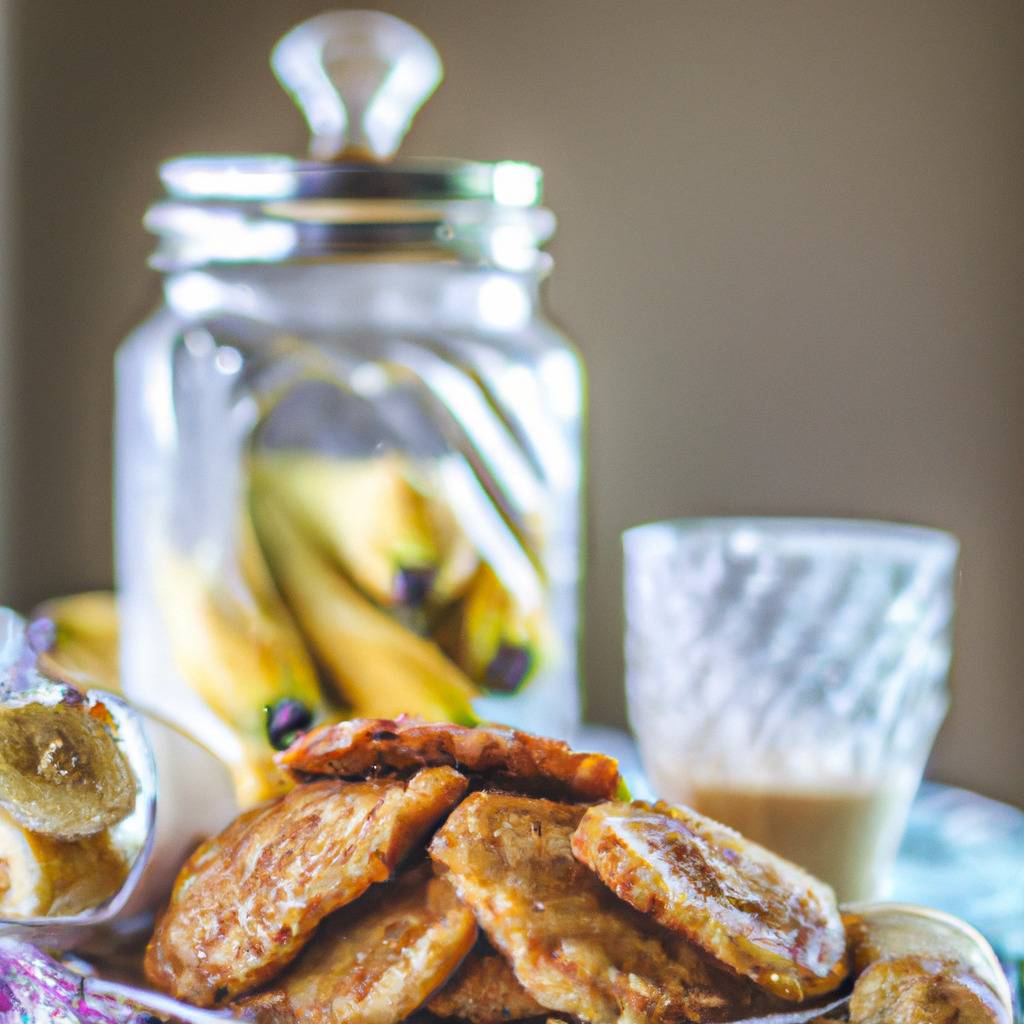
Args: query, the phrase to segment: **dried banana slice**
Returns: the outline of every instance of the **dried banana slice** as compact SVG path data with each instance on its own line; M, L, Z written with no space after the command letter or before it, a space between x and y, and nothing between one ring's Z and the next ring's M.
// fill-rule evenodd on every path
M71 916L98 906L117 892L127 877L128 865L124 857L111 841L107 831L68 843L34 834L25 829L6 812L0 811L0 918L11 919L50 916Z
M137 791L136 778L113 734L114 722L100 700L86 699L71 689L52 687L38 692L28 691L0 706L0 806L25 828L38 835L68 841L98 834L126 818L134 810Z
M850 1021L854 1024L1009 1024L1009 1018L995 993L963 964L953 961L921 956L907 956L873 963L858 979L850 1001Z
M695 943L767 991L791 1002L832 992L847 974L844 931L834 893L826 884L727 827L685 808L660 802L653 805L640 801L629 804L608 803L589 808L572 838L573 853L627 903Z
M932 908L896 903L862 903L846 906L843 918L853 974L858 976L876 961L914 956L920 956L961 963L988 984L1007 1005L1012 1001L1002 966L985 939L966 923L950 915Z

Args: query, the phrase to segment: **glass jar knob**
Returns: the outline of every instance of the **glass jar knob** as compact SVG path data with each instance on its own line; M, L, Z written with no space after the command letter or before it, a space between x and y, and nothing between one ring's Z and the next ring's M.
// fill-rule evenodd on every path
M273 70L304 115L312 133L310 152L314 160L387 160L395 154L417 111L440 83L444 72L438 53L428 39L414 27L392 15L374 11L336 11L322 14L296 26L277 43L270 58Z

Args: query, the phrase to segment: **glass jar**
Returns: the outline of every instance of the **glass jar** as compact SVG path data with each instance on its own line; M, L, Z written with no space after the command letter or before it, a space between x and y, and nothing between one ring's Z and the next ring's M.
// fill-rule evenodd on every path
M312 125L314 161L272 156L184 157L161 168L168 197L151 208L146 223L161 239L152 264L164 273L165 305L126 340L117 356L116 511L124 686L136 701L175 719L235 765L242 799L259 800L280 786L270 756L298 731L328 717L413 715L433 720L492 720L568 737L579 719L576 670L584 381L577 350L544 315L538 291L551 263L541 247L555 228L551 213L540 207L540 172L527 164L440 160L385 163L442 74L435 50L416 30L388 14L339 11L300 25L278 44L271 62Z

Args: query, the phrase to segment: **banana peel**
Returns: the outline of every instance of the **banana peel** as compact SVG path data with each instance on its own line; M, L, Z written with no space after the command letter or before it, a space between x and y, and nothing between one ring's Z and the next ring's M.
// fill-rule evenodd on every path
M348 459L306 452L262 453L253 458L252 475L254 486L279 500L364 593L383 607L418 607L424 604L433 586L442 559L428 505L422 493L411 484L408 461L396 452L360 459Z
M272 571L298 622L345 703L355 716L390 718L405 712L428 720L475 724L472 700L478 691L464 674L432 643L401 625L367 599L337 568L281 502L257 486L251 496L254 523Z
M274 749L268 736L275 712L281 705L305 708L309 724L323 715L324 707L316 671L296 628L277 593L246 516L240 525L238 562L243 584L232 589L223 576L215 578L195 560L167 550L158 574L165 620L178 671L211 710L234 730L241 742L242 754L232 766L240 803L244 808L286 791L290 783L273 762Z
M551 632L543 606L529 612L520 606L489 565L481 563L466 593L455 609L439 625L437 635L441 646L470 677L487 690L500 693L515 693L534 675L549 656L553 641Z
M120 692L119 647L119 622L116 598L113 593L97 591L71 595L50 599L35 609L30 618L48 620L54 624L53 642L49 649L38 653L37 667L44 675L83 690L97 688L116 693Z
M128 863L106 831L74 841L62 841L31 832L4 811L0 810L0 918L18 918L50 916L70 916L97 906L114 895L123 885L128 873Z

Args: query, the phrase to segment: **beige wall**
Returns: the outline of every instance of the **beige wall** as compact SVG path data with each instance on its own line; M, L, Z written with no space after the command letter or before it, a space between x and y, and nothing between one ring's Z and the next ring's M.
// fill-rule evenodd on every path
M14 442L12 434L14 421L14 383L10 313L10 274L12 239L10 228L11 215L10 184L11 145L8 119L10 87L12 80L9 44L9 8L0 2L0 137L6 142L0 149L0 223L6 230L0 231L0 601L5 592L12 573L11 563L13 532L9 525L13 488L11 458Z
M583 344L592 374L592 538L587 665L593 715L621 718L619 531L636 521L682 514L724 512L835 513L919 520L956 530L964 542L956 703L935 757L936 774L1024 803L1024 618L1024 6L1017 0L555 0L394 2L380 5L413 20L432 35L447 60L448 79L409 138L408 151L536 160L547 171L548 199L561 218L550 304ZM109 477L110 361L117 340L157 297L139 217L156 190L153 167L161 157L193 149L299 149L304 131L265 67L267 48L294 21L321 8L321 2L252 0L23 0L14 7L14 137L18 144L17 386L24 437L17 468L16 569L0 597L24 603L53 591L108 582L110 556Z

